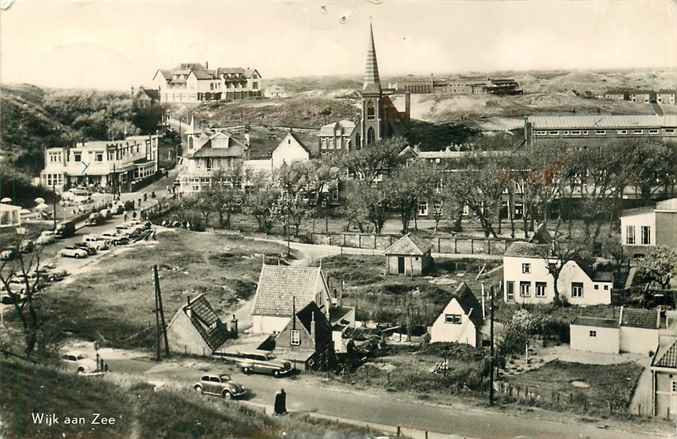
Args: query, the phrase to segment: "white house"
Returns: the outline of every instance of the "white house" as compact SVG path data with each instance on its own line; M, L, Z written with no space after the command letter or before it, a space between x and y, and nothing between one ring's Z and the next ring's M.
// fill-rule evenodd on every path
M22 209L22 207L4 203L0 203L0 227L15 227L21 225L21 217L20 213Z
M456 290L452 298L430 328L430 343L447 342L453 342L467 344L478 348L481 344L481 337L482 315L481 306L470 289L464 281Z
M674 314L670 316L666 313L659 310L636 309L621 307L618 318L602 318L583 316L577 317L570 325L570 346L572 350L578 350L603 353L633 353L646 354L650 351L655 350L661 336L675 334L671 320L674 320Z
M650 206L624 210L621 215L621 241L625 254L634 257L644 256L654 247L658 245L677 248L677 198L658 202L655 206Z
M329 320L330 316L331 297L325 277L320 267L302 267L264 264L261 271L254 300L254 306L252 314L252 333L261 334L269 334L278 333L283 330L294 314L294 309L301 309L313 301Z
M309 160L311 155L310 149L290 130L280 142L273 152L271 159L271 169L274 170L278 169L285 164L289 166L294 162L305 161Z
M549 253L550 245L525 242L514 242L506 251L503 258L504 288L504 298L505 302L528 304L541 304L553 302L555 295L554 280L547 267L547 263L558 263L557 259L545 258ZM561 271L557 284L560 297L575 305L585 305L610 304L613 285L613 277L612 273L583 268L577 261L567 261Z

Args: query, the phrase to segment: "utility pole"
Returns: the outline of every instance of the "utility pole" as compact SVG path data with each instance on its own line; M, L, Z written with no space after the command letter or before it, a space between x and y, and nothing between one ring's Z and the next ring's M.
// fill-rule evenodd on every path
M159 313L162 331L164 337L165 351L165 355L168 356L170 355L166 325L163 307L159 279L158 270L158 266L154 265L153 269L154 271L154 275L155 291L157 299L159 309Z
M495 361L494 332L494 287L493 284L490 288L490 380L489 399L489 403L491 407L494 403L494 373Z
M159 303L157 291L157 284L156 282L155 297L155 309L154 309L156 320L156 354L155 361L160 361L161 357L161 345L160 341L161 337L160 330L160 322Z
M52 180L52 190L54 198L53 205L53 229L55 232L57 227L56 214L56 207L57 199L55 187L55 181L56 177L55 176Z

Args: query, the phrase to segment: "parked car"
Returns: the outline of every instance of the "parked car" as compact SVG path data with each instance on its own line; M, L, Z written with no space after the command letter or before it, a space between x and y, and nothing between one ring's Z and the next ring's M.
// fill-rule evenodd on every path
M67 271L63 270L54 270L56 271L51 271L47 273L47 280L50 282L57 282L62 280L67 276L70 274Z
M109 241L104 238L100 236L94 235L86 235L83 239L83 243L94 249L98 251L107 250L110 248Z
M242 397L246 394L246 387L232 381L230 375L221 374L219 375L205 375L200 378L200 381L193 386L194 390L204 394L220 396L226 399L230 399Z
M54 231L43 231L40 235L35 241L35 244L40 245L47 245L52 243L55 242L56 238L55 233Z
M93 226L103 224L104 220L104 218L99 214L101 213L94 212L89 215L87 222L88 225Z
M86 251L88 256L92 256L97 254L97 250L86 243L82 242L78 243L76 243L72 246L74 247L82 249Z
M67 221L61 223L57 225L55 232L56 237L60 239L70 237L75 235L75 223L71 221Z
M101 209L103 210L99 211L99 215L105 220L109 219L111 218L113 213L112 212L110 209Z
M73 246L68 246L61 250L58 254L62 257L70 257L78 259L81 258L85 258L89 255L86 250Z
M97 371L97 366L96 361L88 358L84 355L80 353L76 352L66 352L61 357L67 369L74 370L79 374L86 373L92 373Z
M16 303L18 298L19 302L23 299L22 296L12 296L4 294L0 294L0 303L6 305L12 305Z
M15 248L8 248L0 252L0 260L11 260L17 257L18 253L17 249Z
M129 244L129 239L125 236L119 234L113 231L109 231L101 234L101 237L113 243L113 245L124 245Z
M33 251L34 247L34 243L32 240L26 239L20 242L18 250L22 253L28 253Z
M274 359L271 354L266 360L260 359L244 359L239 361L239 365L243 373L248 374L254 373L271 375L275 377L279 377L289 375L293 370L290 362L286 361L279 361Z

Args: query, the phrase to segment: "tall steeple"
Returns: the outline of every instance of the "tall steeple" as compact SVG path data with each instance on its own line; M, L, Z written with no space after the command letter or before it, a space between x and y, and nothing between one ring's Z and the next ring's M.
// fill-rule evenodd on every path
M366 65L362 91L368 93L381 93L381 86L377 60L373 32L373 27L370 22L370 27L368 47L366 58Z

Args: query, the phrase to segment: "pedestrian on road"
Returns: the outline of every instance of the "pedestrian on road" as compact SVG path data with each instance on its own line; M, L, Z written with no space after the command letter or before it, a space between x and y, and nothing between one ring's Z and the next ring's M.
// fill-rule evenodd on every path
M281 416L287 414L286 405L286 394L283 388L275 394L274 405L274 416Z
M126 212L125 212L123 216L123 222L127 222L128 216Z

